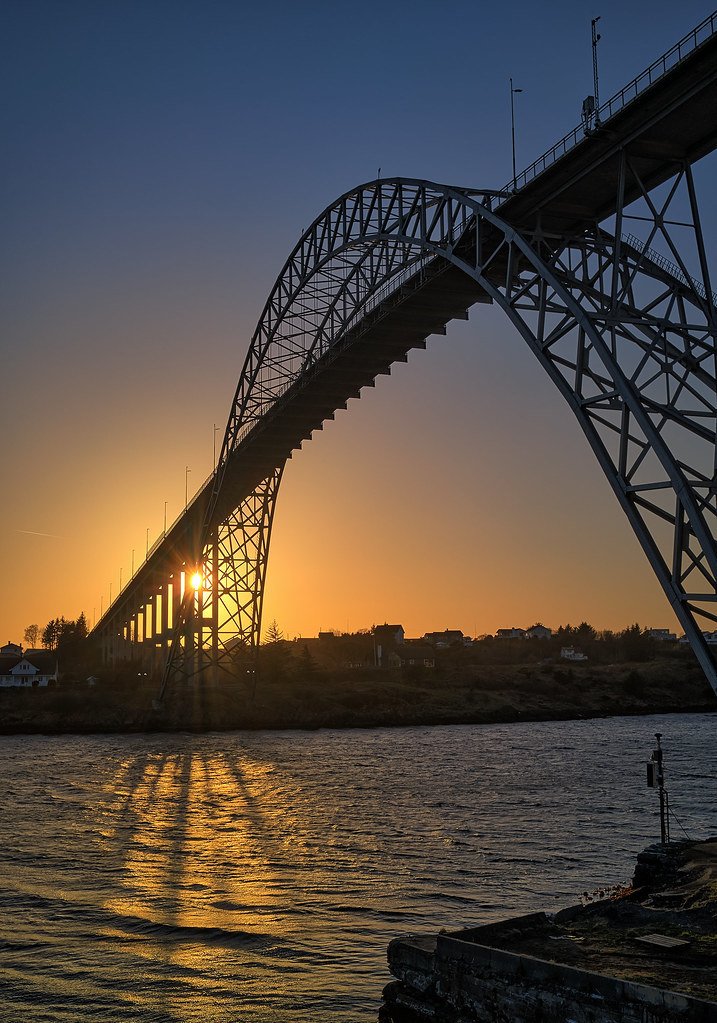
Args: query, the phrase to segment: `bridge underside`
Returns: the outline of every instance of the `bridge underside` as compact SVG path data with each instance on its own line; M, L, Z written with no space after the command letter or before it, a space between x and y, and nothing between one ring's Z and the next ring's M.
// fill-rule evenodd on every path
M316 220L287 261L268 300L251 345L231 412L217 470L96 628L110 659L133 657L147 665L166 664L164 678L191 678L208 670L234 673L259 642L269 542L277 493L286 459L353 397L456 318L466 318L471 305L499 303L571 407L715 690L717 671L703 632L717 623L715 530L717 487L715 340L717 321L691 163L714 146L717 121L717 55L714 36L681 69L675 69L544 172L522 183L516 194L483 193L405 179L372 182L341 197Z

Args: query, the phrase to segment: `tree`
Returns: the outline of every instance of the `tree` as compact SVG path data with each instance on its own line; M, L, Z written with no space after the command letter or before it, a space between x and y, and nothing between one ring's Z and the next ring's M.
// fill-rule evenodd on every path
M283 640L284 635L277 622L274 618L266 629L265 636L265 643L270 644L278 643Z
M52 619L48 622L42 633L42 642L44 647L50 650L56 650L59 640L65 626L68 624L64 617Z
M597 633L593 626L583 620L575 631L575 637L579 642L584 643L594 640L597 636Z
M300 677L307 679L313 678L317 672L317 665L307 646L305 644L303 649L297 660L297 671Z
M30 624L24 631L24 640L27 647L34 648L36 647L40 634L40 627L36 624Z

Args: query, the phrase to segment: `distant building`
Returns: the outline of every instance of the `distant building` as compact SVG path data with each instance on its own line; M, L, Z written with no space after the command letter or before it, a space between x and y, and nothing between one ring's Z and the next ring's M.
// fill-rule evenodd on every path
M0 656L14 656L18 657L22 656L22 648L20 645L10 642L9 642L0 648Z
M31 657L27 654L23 656L11 655L0 653L0 687L45 687L51 684L56 684L58 677L58 667L57 660L54 654L48 651L33 652Z
M402 625L391 625L387 623L373 628L375 663L378 667L386 667L390 665L389 656L399 646L403 644L405 635Z
M568 661L576 662L587 661L588 657L584 654L571 646L563 647L560 654L561 658Z
M550 639L552 636L552 630L540 624L537 624L525 632L525 639Z
M462 645L464 642L464 636L461 630L446 630L439 632L434 632L426 633L423 638L425 642L438 649L445 649L455 645Z
M671 632L667 629L648 629L648 636L659 641L676 641L677 637L675 633Z
M428 644L420 641L409 641L403 643L389 654L389 665L402 667L411 666L430 668L435 668L435 657L434 648Z
M524 638L525 634L525 629L513 627L509 629L505 628L503 629L498 629L495 635L495 639L507 639Z

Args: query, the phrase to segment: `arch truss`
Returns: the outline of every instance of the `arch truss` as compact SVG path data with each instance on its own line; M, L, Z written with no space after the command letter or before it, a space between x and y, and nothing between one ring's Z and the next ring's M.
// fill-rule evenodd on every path
M635 533L712 686L717 690L717 673L706 636L717 621L717 458L716 317L691 166L676 162L671 178L654 190L644 186L627 150L621 154L613 207L606 218L584 221L562 232L543 232L539 215L529 224L514 226L507 216L508 196L401 178L372 182L347 193L325 211L302 236L273 287L251 343L233 403L195 554L204 576L201 592L186 592L179 611L165 677L190 676L208 665L235 671L237 651L252 650L258 642L272 517L285 458L325 420L406 353L476 302L498 303L570 406ZM249 481L236 507L226 511L226 496L244 472Z

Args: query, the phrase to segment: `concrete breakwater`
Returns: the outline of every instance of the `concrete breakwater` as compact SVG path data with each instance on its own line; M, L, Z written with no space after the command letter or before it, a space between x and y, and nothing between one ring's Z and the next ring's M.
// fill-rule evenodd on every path
M717 1023L717 838L705 842L652 846L639 855L633 885L587 905L572 907L552 916L536 913L480 927L429 936L411 935L391 941L388 952L389 968L397 980L385 988L380 1023L641 1023Z

